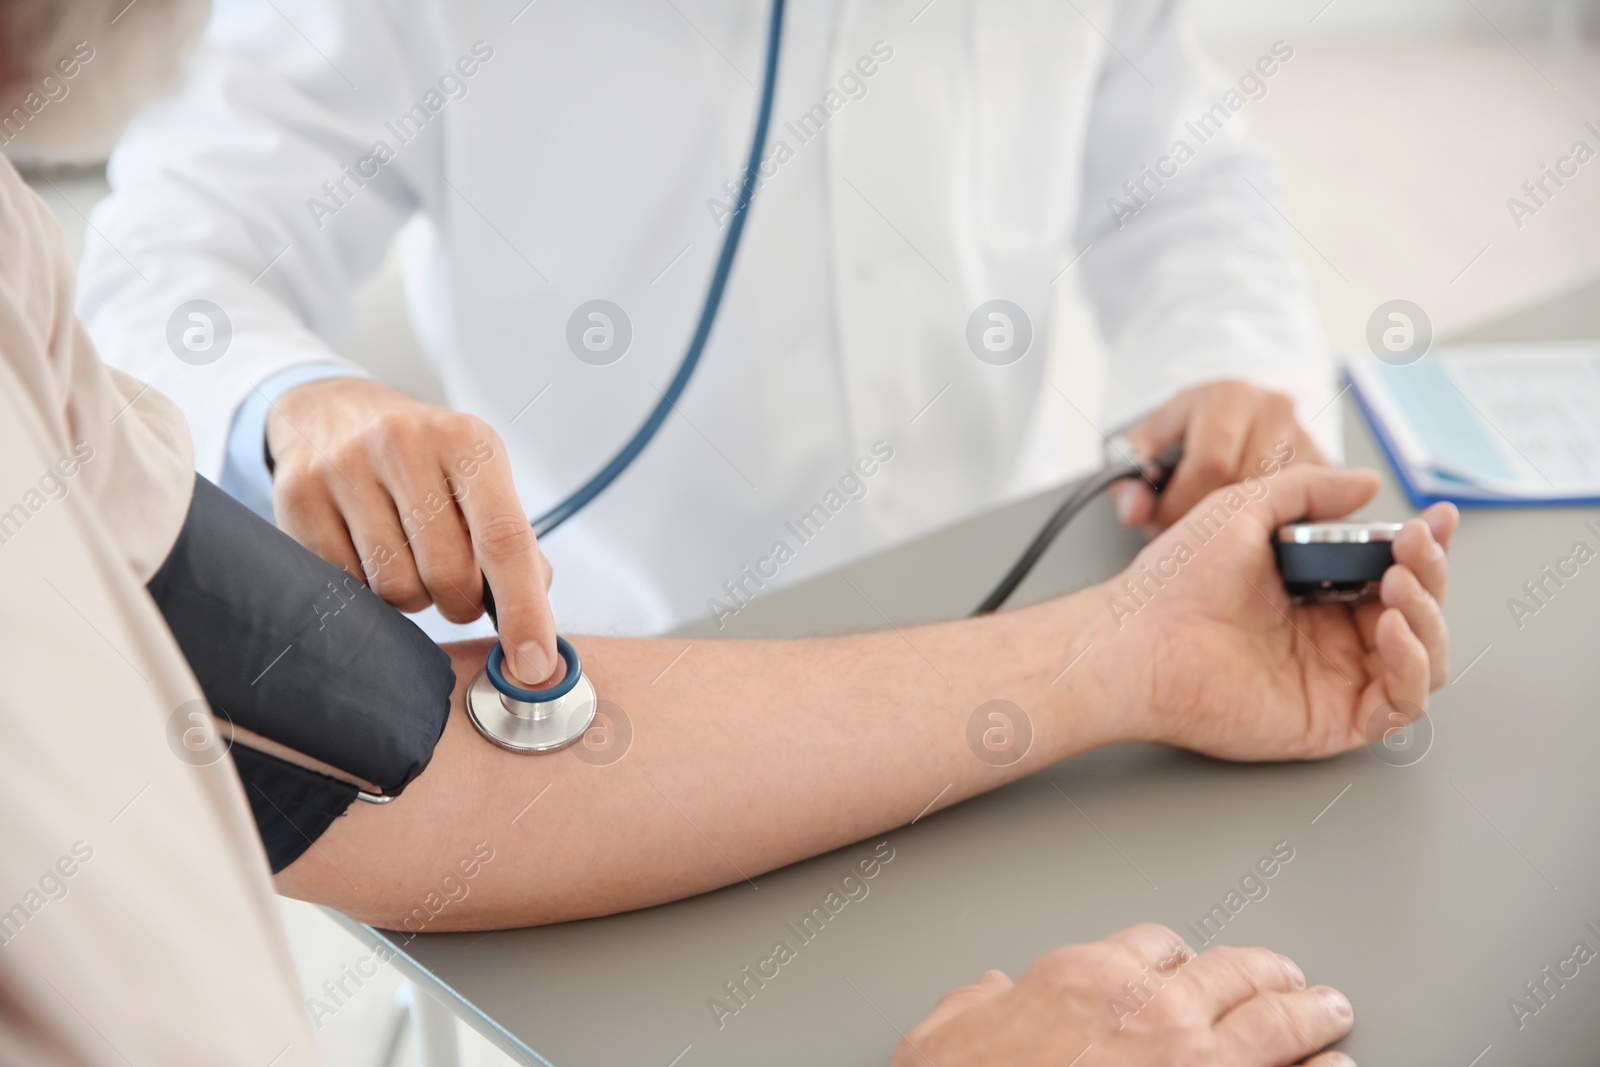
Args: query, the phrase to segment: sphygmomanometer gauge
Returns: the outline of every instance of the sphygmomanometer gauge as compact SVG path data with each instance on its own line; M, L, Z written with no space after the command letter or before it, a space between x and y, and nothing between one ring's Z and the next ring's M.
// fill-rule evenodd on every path
M1393 563L1392 543L1402 527L1400 523L1344 521L1292 523L1279 528L1274 539L1275 556L1286 591L1297 601L1351 603L1375 597L1383 575Z

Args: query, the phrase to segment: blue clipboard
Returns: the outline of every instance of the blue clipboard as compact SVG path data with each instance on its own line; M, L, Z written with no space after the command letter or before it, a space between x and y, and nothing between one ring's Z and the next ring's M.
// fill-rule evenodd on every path
M1355 400L1408 501L1419 510L1435 503L1447 501L1463 507L1498 508L1534 507L1579 507L1600 505L1600 497L1542 498L1536 499L1512 497L1499 494L1486 494L1463 481L1460 493L1438 494L1425 491L1416 484L1409 469L1400 459L1400 451L1385 425L1355 379L1346 372L1344 377Z

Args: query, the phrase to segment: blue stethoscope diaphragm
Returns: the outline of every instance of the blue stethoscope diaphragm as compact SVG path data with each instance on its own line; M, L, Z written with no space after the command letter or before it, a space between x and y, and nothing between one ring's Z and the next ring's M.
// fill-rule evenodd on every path
M489 740L504 749L521 752L548 752L570 745L583 735L594 719L598 704L595 688L584 672L576 649L563 637L557 636L557 646L566 668L562 681L546 689L528 689L517 685L505 676L503 647L497 642L491 649L484 669L472 681L465 696L468 713L477 729Z

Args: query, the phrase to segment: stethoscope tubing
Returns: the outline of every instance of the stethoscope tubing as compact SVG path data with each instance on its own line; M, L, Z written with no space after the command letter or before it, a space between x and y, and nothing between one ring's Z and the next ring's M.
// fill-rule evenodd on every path
M728 227L693 335L674 375L647 418L604 466L560 502L530 521L539 539L554 531L603 492L634 463L656 435L686 389L700 361L716 321L756 190L758 173L770 127L780 53L785 0L772 0L766 42L765 69L757 118L740 185L739 200L728 221ZM504 676L504 647L497 641L490 651L484 670L495 689L509 699L524 703L545 703L560 699L577 684L582 674L580 657L570 643L558 635L557 648L567 665L563 682L546 690L531 690L516 685ZM498 628L493 594L485 576L483 580L483 603L486 612Z

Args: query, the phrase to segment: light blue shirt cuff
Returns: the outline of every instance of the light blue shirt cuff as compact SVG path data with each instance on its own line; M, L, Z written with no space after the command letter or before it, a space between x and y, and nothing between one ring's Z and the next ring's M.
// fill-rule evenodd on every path
M274 521L272 498L272 478L265 465L264 446L265 423L272 404L280 396L291 389L314 381L345 377L363 377L362 372L348 365L329 361L295 365L270 376L253 389L235 413L229 434L220 488L270 522Z

